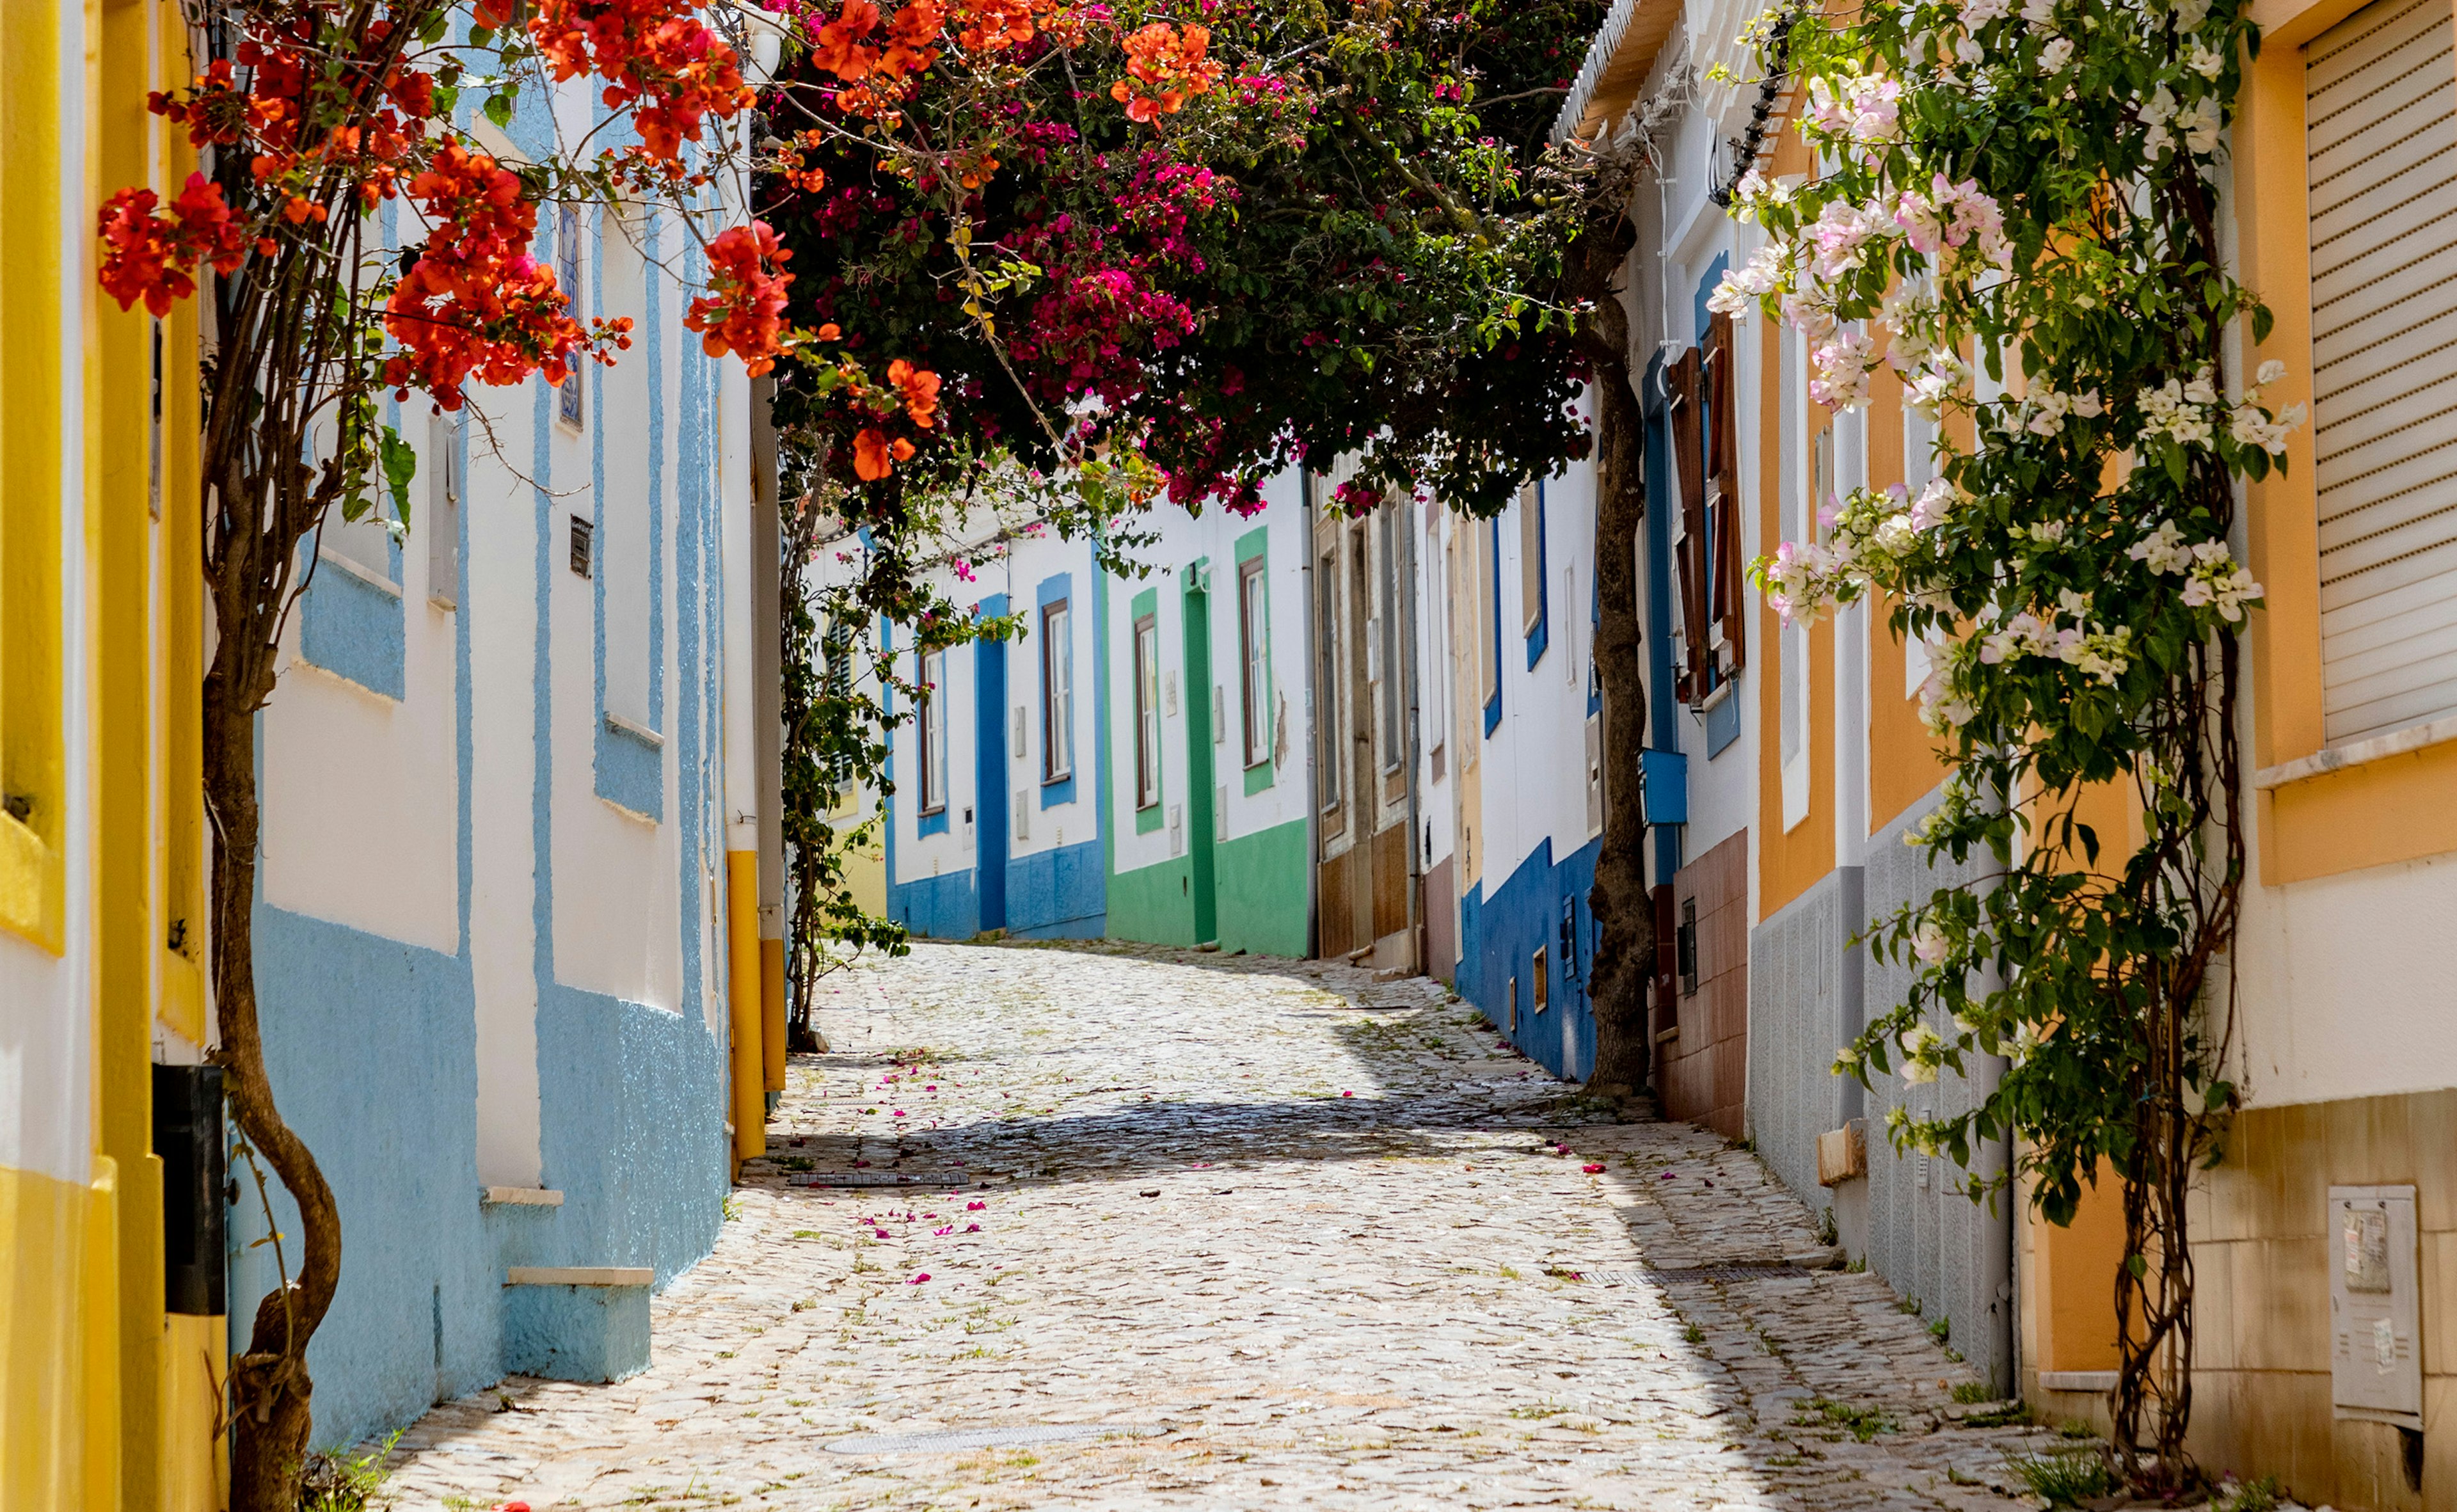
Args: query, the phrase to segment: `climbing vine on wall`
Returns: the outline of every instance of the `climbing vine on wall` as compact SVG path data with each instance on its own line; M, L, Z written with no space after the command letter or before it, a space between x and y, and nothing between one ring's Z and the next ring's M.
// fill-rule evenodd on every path
M2245 863L2237 717L2241 630L2262 594L2231 548L2239 483L2282 466L2285 438L2303 414L2262 398L2284 369L2266 362L2246 383L2237 352L2266 336L2270 317L2223 263L2215 186L2242 67L2259 41L2246 8L2231 0L1872 1L1849 19L1768 12L1745 39L1791 77L1800 129L1822 165L1807 182L1740 181L1734 210L1765 228L1765 242L1717 292L1717 309L1760 308L1806 336L1813 399L1838 410L1864 405L1880 363L1895 368L1910 407L1941 419L1935 480L1920 490L1862 488L1825 505L1814 538L1785 543L1755 570L1773 606L1798 621L1870 597L1899 632L1937 647L1921 711L1951 762L1940 805L1910 840L1932 858L1993 858L1981 882L1940 890L1872 927L1873 948L1916 966L1909 996L1843 1052L1838 1071L1923 1083L2000 1057L2001 1076L1967 1113L1889 1116L1894 1142L1966 1163L1979 1142L2013 1135L2017 1174L2048 1219L2068 1222L2104 1163L2119 1175L2128 1253L2115 1283L2121 1355L2114 1451L2139 1489L2188 1488L2194 1288L2185 1193L2214 1160L2237 1091L2224 1078L2235 988L2227 965ZM2094 829L2085 811L2112 787L2131 806L2140 839Z

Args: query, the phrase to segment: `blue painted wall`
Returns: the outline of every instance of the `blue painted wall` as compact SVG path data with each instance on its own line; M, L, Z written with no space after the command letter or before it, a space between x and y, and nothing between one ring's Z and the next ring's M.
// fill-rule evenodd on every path
M715 777L722 670L716 365L683 342L675 420L674 582L658 566L650 594L674 615L672 704L662 670L651 687L659 716L672 715L663 752L633 740L610 773L602 716L590 722L592 786L630 807L662 815L667 778L674 782L678 888L670 926L680 935L680 1014L562 984L556 968L553 805L558 763L551 720L554 655L589 657L594 647L554 643L546 607L565 570L567 503L552 494L549 389L532 383L532 589L539 610L528 634L535 704L530 784L536 1029L543 1183L565 1193L562 1207L481 1207L477 1158L476 994L467 942L473 893L472 639L491 658L523 654L466 592L454 623L460 953L448 955L257 902L255 942L268 1065L285 1115L316 1153L340 1203L344 1256L336 1305L312 1346L316 1446L349 1443L411 1420L437 1400L479 1388L506 1374L503 1272L518 1264L651 1266L660 1287L712 1247L728 1185L726 1056L697 1005L723 986L724 952L704 953L698 925L711 912L703 879L722 870L721 839L704 820ZM402 602L325 563L302 625L310 659L390 696L401 697ZM242 1193L231 1218L231 1316L235 1346L244 1339L257 1300L278 1285L277 1253L244 1160L233 1159ZM273 1220L295 1275L298 1214L268 1171ZM650 354L667 349L658 317L646 321ZM686 280L702 275L693 246L683 256Z
M1588 987L1598 929L1587 903L1601 840L1592 840L1556 863L1548 838L1488 897L1481 880L1461 902L1461 959L1456 987L1520 1050L1563 1079L1583 1081L1594 1065L1596 1034ZM1534 957L1538 948L1545 950L1549 1003L1541 1014L1532 1009ZM1516 1026L1512 1028L1510 1004L1514 973L1518 1002Z

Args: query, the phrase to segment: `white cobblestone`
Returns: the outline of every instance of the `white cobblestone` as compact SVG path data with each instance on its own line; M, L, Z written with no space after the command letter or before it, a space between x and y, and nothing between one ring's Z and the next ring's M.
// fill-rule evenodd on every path
M657 1299L651 1371L610 1387L518 1379L435 1410L404 1437L389 1491L397 1504L828 1508L1967 1508L2020 1506L2005 1459L2054 1440L2040 1431L1949 1422L1951 1386L1971 1379L1875 1277L1827 1271L1722 1279L1637 1274L1773 1261L1818 1247L1805 1210L1749 1153L1681 1124L1625 1123L1500 1046L1482 1020L1426 981L1381 983L1344 967L1119 947L918 947L908 959L837 979L822 1022L835 1053L796 1059L765 1160L750 1167L715 1253ZM831 1452L840 1439L1066 1425L1135 1425L1140 1435L881 1455ZM788 1187L794 1173L962 1171L971 1184L898 1191Z

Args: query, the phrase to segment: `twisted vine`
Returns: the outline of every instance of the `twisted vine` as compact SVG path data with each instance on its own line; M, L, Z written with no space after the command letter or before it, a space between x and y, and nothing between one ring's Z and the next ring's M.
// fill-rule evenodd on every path
M1798 185L1745 176L1733 201L1768 238L1712 301L1729 314L1757 306L1807 337L1812 398L1838 410L1866 404L1880 362L1896 369L1908 404L1940 421L1935 481L1827 500L1821 530L1754 566L1771 604L1796 620L1869 597L1899 633L1937 646L1921 710L1951 767L1939 806L1910 839L1931 859L1986 853L1995 865L1976 883L1940 889L1870 926L1871 949L1914 967L1909 994L1840 1054L1837 1073L1928 1083L1982 1056L2002 1059L1997 1087L1964 1113L1888 1115L1894 1143L1968 1164L1975 1145L2013 1135L2013 1170L1963 1182L1974 1201L2015 1180L2051 1222L2069 1223L2104 1166L2120 1178L2127 1253L2113 1283L2121 1366L2113 1413L2117 1468L2137 1490L2188 1490L2194 1288L2185 1197L2198 1171L2216 1162L2237 1090L2223 1077L2235 990L2227 971L2245 859L2237 725L2241 630L2262 594L2231 549L2238 481L2266 475L2302 414L2262 401L2277 362L2228 397L2240 323L2263 340L2269 313L2225 268L2211 187L2256 28L2237 1L1875 0L1847 19L1767 12L1745 40L1801 85L1798 123L1822 170ZM2142 838L2099 833L2088 816L2114 797Z

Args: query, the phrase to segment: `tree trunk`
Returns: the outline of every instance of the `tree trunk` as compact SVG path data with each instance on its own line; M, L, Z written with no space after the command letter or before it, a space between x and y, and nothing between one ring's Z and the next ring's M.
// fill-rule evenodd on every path
M1641 797L1641 752L1646 742L1646 707L1637 594L1637 537L1645 504L1641 467L1642 416L1628 362L1626 316L1616 295L1606 290L1597 300L1587 341L1598 396L1597 519L1594 573L1600 605L1594 656L1601 689L1604 827L1589 902L1600 934L1589 989L1597 1029L1597 1052L1589 1087L1621 1096L1643 1086L1651 1055L1645 990L1655 971L1656 939L1645 880L1643 806Z
M275 1106L260 1037L251 940L260 818L257 782L257 715L273 685L271 630L260 618L265 603L251 581L216 585L218 643L203 690L204 796L214 831L212 950L219 1046L214 1059L224 1068L226 1096L238 1129L296 1201L299 1215L297 1274L259 1302L246 1350L229 1366L233 1433L231 1512L289 1512L297 1506L312 1425L306 1346L330 1308L340 1275L341 1232L334 1195L314 1157ZM292 1235L278 1240L286 1270Z

